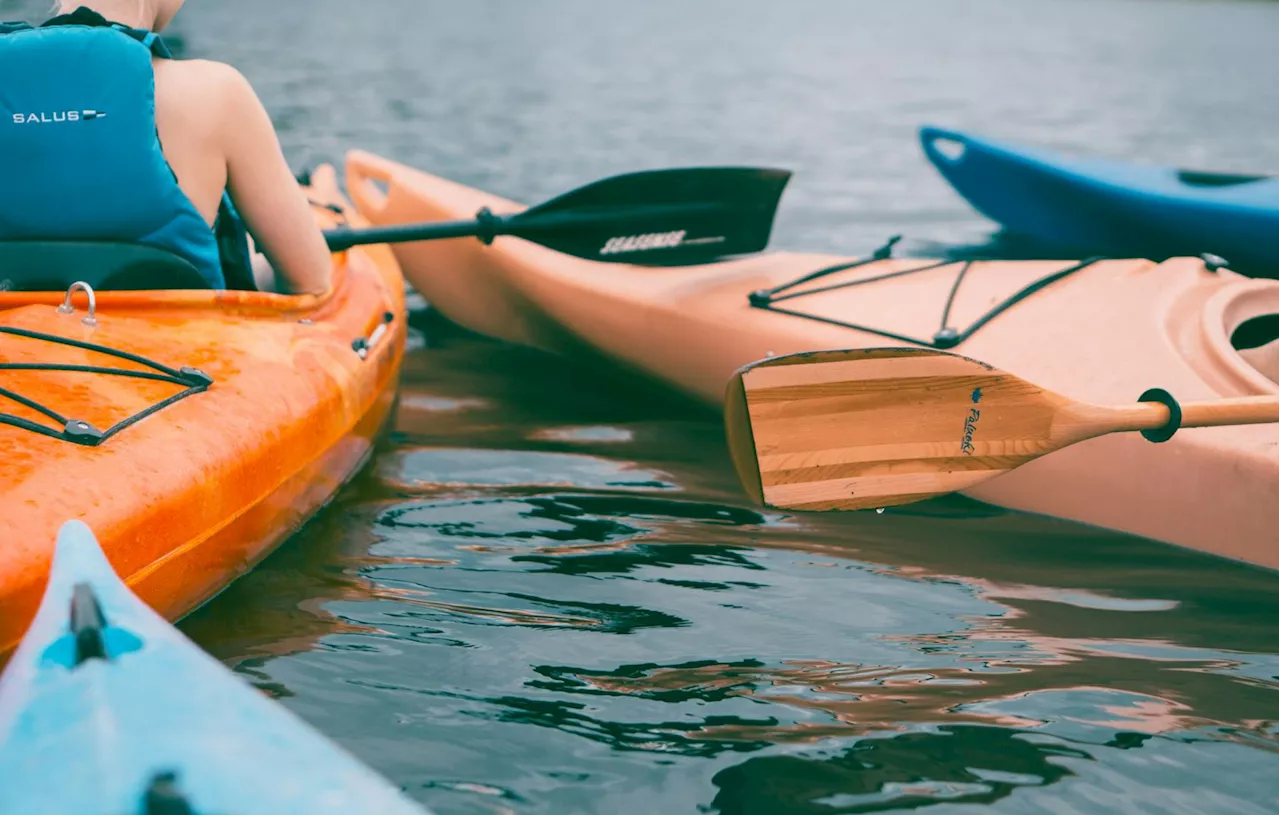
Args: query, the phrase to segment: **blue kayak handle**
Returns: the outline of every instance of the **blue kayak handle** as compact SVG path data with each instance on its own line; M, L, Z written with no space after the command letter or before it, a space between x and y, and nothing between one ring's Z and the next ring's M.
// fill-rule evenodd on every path
M929 159L938 167L954 165L962 161L970 148L970 140L965 134L931 126L922 126L919 131L919 136L922 147ZM939 147L938 142L947 142L959 146L959 153L950 153Z

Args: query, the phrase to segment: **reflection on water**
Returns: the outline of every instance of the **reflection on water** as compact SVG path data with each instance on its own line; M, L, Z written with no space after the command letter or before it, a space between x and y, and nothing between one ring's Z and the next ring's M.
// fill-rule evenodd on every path
M711 806L724 813L764 813L784 810L797 813L868 812L915 807L944 801L987 803L1002 799L1019 787L1048 785L1075 774L1059 758L1090 759L1089 753L1069 745L1045 740L1028 740L1017 730L952 724L927 732L911 732L891 738L867 738L838 756L818 761L786 756L752 759L718 773L712 780L719 790Z

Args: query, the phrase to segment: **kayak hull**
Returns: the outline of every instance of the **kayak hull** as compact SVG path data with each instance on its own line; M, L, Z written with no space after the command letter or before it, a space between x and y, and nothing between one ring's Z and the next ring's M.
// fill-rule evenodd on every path
M60 531L49 585L34 623L0 679L0 783L6 812L37 813L179 811L273 815L352 812L392 815L424 815L424 810L309 726L206 655L129 591L114 573L86 525L71 521ZM102 643L102 657L79 660L69 614L77 585L95 602L105 626L89 641ZM176 789L190 809L144 809L143 800ZM165 772L173 775L171 783L155 782Z
M403 279L393 256L384 246L334 255L334 289L323 297L292 297L252 292L100 292L96 298L97 326L84 326L86 302L77 294L74 315L57 312L62 294L0 293L0 328L42 333L137 354L173 367L198 367L214 380L207 389L160 408L93 448L0 424L0 490L6 510L0 518L0 535L11 543L0 557L0 657L10 650L33 615L48 572L52 540L64 519L80 519L93 526L110 561L147 603L169 619L177 619L213 597L305 523L370 456L380 430L391 417L405 337ZM10 373L5 386L38 399L60 413L105 429L172 397L179 388L168 383L66 371L40 370ZM135 369L143 367L81 348L9 336L0 352L0 363L78 365ZM331 170L317 173L311 198L341 204ZM50 427L57 424L19 404L3 404L0 409ZM378 343L362 356L351 345L381 328ZM345 217L318 208L316 217L326 227Z
M919 133L926 156L955 190L983 215L1014 233L1031 236L1051 245L1085 253L1159 258L1210 253L1223 257L1234 267L1261 276L1275 277L1280 257L1280 182L1277 178L1215 175L1094 158L1077 158L926 126Z
M692 267L667 268L606 264L572 258L514 238L498 238L490 247L469 239L405 244L395 249L407 277L436 309L471 330L591 362L626 368L690 395L718 410L734 371L766 356L817 350L913 345L841 323L877 326L926 340L935 332L961 264L854 287L837 288L775 304L810 316L751 307L748 294L782 285L848 258L779 253ZM1132 402L1148 388L1163 387L1183 401L1276 392L1274 341L1243 356L1229 342L1238 325L1276 311L1277 283L1208 270L1197 258L1179 258L1158 265L1144 260L1103 261L1069 275L999 315L954 349L1074 399L1104 404ZM1093 524L1275 568L1278 503L1276 426L1183 429L1164 445L1147 442L1139 434L1119 434L1091 440L1045 456L966 493L997 505ZM375 224L466 218L484 205L501 214L519 211L521 205L364 153L348 156L348 185L358 209ZM1066 261L984 262L971 266L951 308L951 323L962 327L1025 285L1074 264ZM929 264L919 259L891 259L858 267L807 286L815 289Z

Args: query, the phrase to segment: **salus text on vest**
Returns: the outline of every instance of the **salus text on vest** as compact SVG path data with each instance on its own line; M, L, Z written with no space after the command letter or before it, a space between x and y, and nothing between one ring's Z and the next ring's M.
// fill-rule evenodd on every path
M38 124L74 122L97 119L105 117L106 113L94 110L69 110L26 114L22 113L15 113L12 117L14 124Z

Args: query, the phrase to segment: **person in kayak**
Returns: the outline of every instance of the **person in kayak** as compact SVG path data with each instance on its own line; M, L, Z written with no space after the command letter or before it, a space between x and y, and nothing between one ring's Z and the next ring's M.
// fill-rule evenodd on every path
M62 0L44 24L0 23L0 153L7 159L0 205L0 241L101 241L143 244L163 249L191 263L211 288L254 288L253 266L259 267L256 287L291 293L323 293L330 285L330 254L304 195L292 175L267 112L247 80L232 66L204 60L174 60L158 36L183 5L183 0ZM251 263L245 228L271 268Z

